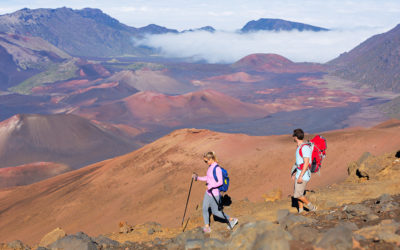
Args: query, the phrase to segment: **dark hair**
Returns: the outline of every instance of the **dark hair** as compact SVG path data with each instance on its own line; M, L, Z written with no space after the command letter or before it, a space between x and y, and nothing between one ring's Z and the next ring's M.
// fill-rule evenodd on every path
M294 130L293 133L293 137L297 137L299 140L303 140L304 138L304 133L302 129L298 128Z

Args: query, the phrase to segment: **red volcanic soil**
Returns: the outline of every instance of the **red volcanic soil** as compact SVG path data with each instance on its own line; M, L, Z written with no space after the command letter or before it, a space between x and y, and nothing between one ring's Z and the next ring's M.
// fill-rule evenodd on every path
M213 90L205 90L178 96L168 96L152 92L142 92L134 95L126 99L127 105L134 115L144 120L156 122L155 121L182 119L182 122L187 121L197 122L201 123L204 119L208 119L208 123L212 120L223 122L228 120L244 118L259 117L267 115L266 111L259 107L253 104L247 104L236 99Z
M167 94L179 94L184 93L189 91L189 87L173 78L167 75L166 72L158 70L139 70L135 71L125 70L115 74L106 80L113 82L117 82L128 85L140 91L153 91L162 93Z
M0 123L0 167L14 166L28 163L41 161L63 163L75 168L79 168L88 164L126 153L138 148L137 145L124 136L118 135L83 118L73 115L68 115L60 114L58 115L17 115Z
M133 127L128 125L122 124L112 124L98 121L94 120L91 120L91 122L104 129L104 130L111 131L116 134L123 136L127 138L132 138L132 139L136 136L146 132L148 131L144 128Z
M80 76L85 77L108 77L112 74L100 64L96 63L93 63L83 59L79 59L76 64L80 67L80 71L79 72Z
M118 222L126 221L130 224L137 224L149 221L157 221L166 226L180 226L192 172L204 175L207 168L201 157L204 152L211 150L215 151L219 159L219 163L229 171L231 182L229 193L235 207L235 201L247 198L253 201L262 201L262 195L278 188L286 195L292 193L293 185L290 176L290 169L294 161L294 154L296 147L290 135L255 137L239 134L219 133L207 130L183 129L174 132L132 153L99 163L24 187L0 191L0 243L18 239L31 244L36 243L47 233L57 227L62 227L69 234L84 231L94 236L118 230ZM343 181L347 175L347 167L349 163L356 160L366 151L378 155L388 152L396 152L400 147L400 121L394 120L373 128L355 128L321 133L328 141L327 157L324 161L321 175L315 174L310 183L310 188L320 187ZM187 213L192 213L197 205L201 204L205 189L204 182L194 182Z
M62 164L55 163L49 162L35 162L37 163L32 163L14 167L0 168L0 188L19 186L31 184L67 172L73 170L66 165Z
M104 83L97 85L79 89L71 93L71 95L77 94L81 94L89 91L95 89L104 89L117 87L119 84L116 82L113 82L109 83Z
M248 74L244 72L239 72L235 73L226 75L216 76L205 79L205 80L210 81L217 81L236 82L242 82L249 83L258 82L263 80L265 79L261 76L256 76Z
M233 68L238 69L249 71L265 72L282 73L294 73L311 72L315 72L326 71L325 66L320 64L312 63L295 63L282 56L275 54L260 54L253 54L245 57L241 59L232 65Z
M195 124L216 123L221 123L248 118L260 118L267 115L265 109L257 105L242 102L236 99L213 90L201 90L203 91L194 92L182 95L170 96L153 92L140 92L126 98L121 101L105 104L98 108L90 109L81 109L75 113L88 117L92 114L91 119L103 121L112 121L117 122L128 121L132 124L142 123L143 124L154 124L166 126L174 126Z

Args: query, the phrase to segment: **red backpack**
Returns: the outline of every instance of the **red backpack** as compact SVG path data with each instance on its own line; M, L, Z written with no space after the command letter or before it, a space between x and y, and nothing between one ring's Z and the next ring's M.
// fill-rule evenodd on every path
M312 152L309 169L310 169L311 173L315 173L319 171L321 167L321 163L324 158L326 157L326 153L327 145L326 139L319 135L316 135L315 137L308 142L301 145L300 148L299 153L301 157L303 157L302 152L302 148L305 144L306 145L310 146ZM300 170L302 170L304 164L301 164L299 167Z

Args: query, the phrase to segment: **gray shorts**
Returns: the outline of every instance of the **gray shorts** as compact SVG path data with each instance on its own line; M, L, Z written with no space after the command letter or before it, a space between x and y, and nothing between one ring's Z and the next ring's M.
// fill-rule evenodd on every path
M295 180L294 189L294 198L299 198L304 196L304 192L307 184L307 181L304 181L300 184L297 183L297 179Z

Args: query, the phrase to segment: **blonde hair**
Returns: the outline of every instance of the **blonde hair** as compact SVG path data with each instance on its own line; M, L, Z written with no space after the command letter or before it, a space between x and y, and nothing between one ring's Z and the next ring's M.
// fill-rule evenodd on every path
M207 159L207 160L214 159L212 160L217 161L217 158L215 152L211 151L210 151L206 153L204 153L203 157Z

